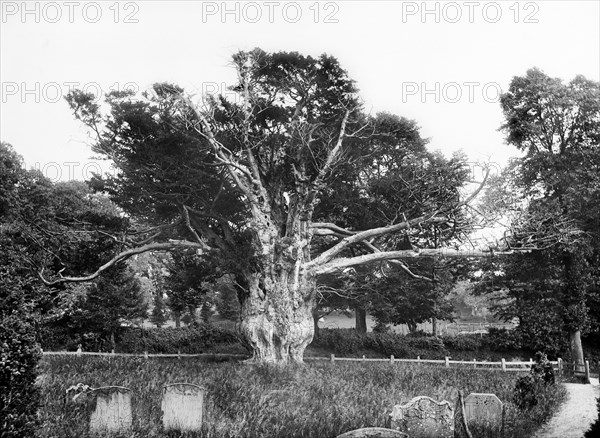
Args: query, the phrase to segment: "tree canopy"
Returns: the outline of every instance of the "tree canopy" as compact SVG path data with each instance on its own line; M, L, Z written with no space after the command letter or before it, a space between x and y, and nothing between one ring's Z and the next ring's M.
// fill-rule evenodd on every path
M400 259L444 254L460 255L458 248L447 249L469 231L469 216L464 208L474 196L460 196L468 175L463 156L448 158L427 151L415 122L387 113L371 115L364 113L355 84L333 56L308 57L294 52L269 53L257 49L232 56L239 81L230 88L237 93L235 100L213 95L202 108L178 85L161 83L139 96L127 91L109 93L105 105L96 104L91 96L76 90L67 97L76 117L88 126L95 137L93 151L113 161L117 175L95 178L91 186L107 193L129 215L135 230L123 238L123 250L96 271L67 270L60 276L45 280L49 285L93 279L117 261L145 251L181 248L217 261L220 271L234 275L241 303L241 329L253 347L256 361L302 361L302 352L312 337L311 311L315 300L317 276L368 263L390 260L409 275L418 276Z

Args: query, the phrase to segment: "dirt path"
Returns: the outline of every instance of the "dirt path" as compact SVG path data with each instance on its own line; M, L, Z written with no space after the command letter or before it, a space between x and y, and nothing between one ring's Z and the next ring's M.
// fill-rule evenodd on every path
M568 392L568 399L553 418L537 432L534 438L581 438L598 416L596 405L596 398L600 396L600 388L598 379L591 379L591 385L576 384L570 383L565 384Z

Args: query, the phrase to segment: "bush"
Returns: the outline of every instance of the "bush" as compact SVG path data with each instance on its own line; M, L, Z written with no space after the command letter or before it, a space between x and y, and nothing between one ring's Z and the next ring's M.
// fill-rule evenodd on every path
M514 390L513 401L521 410L526 410L530 409L537 404L538 400L537 399L536 394L540 388L540 381L535 378L532 374L527 374L529 375L522 376L517 379Z
M41 356L41 352L37 343L33 325L18 315L11 315L2 318L0 322L0 419L0 434L1 438L32 436L36 425L37 411L39 403L39 389L35 386L36 374L36 367Z
M366 339L366 335L361 335L353 329L321 329L319 332L319 338L317 341L313 341L313 344L331 349L336 354L342 355L349 354L355 354L361 350L369 348Z
M531 367L531 372L537 379L542 381L546 384L555 384L555 376L553 366L550 362L545 354L541 352L537 352L535 356L536 363Z
M442 339L429 335L416 335L406 336L391 332L371 332L364 334L360 334L353 329L321 329L318 340L313 340L313 345L330 349L336 354L341 355L356 354L365 350L370 350L386 356L393 355L398 358L433 357L443 357L448 354Z
M442 337L443 342L446 348L453 350L462 351L475 351L481 349L485 346L485 338L479 335L461 335L457 336L446 336Z
M202 353L218 344L230 344L239 342L237 335L231 331L213 326L209 324L200 324L192 327L178 328L154 328L150 329L128 328L122 331L117 341L117 351L125 353L142 353L146 351L150 353L190 353Z
M499 351L522 350L522 338L521 334L518 330L498 329L500 328L489 327L488 334L485 339L488 346L491 350Z
M537 405L541 394L544 394L547 386L554 385L555 379L554 372L551 364L544 353L537 352L535 357L537 362L532 366L530 374L518 378L515 385L513 397L514 403L522 410L528 410Z
M213 326L209 324L199 324L195 326L176 328L158 328L144 329L133 327L123 327L116 335L116 351L123 353L142 353L146 351L150 353L195 353L202 353L218 344L226 344L239 343L239 338L233 331ZM108 339L104 339L95 334L85 334L81 337L73 335L62 329L46 329L41 347L47 350L76 350L80 343L84 351L109 351L111 347Z

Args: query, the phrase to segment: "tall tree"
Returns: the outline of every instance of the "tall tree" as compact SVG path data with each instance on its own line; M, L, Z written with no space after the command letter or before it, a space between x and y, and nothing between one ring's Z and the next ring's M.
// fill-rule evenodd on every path
M72 335L79 336L82 340L84 336L94 334L97 339L107 339L112 349L115 349L116 341L116 336L123 324L139 324L147 315L147 305L139 280L134 274L133 270L123 262L107 270L105 274L89 285L78 298L53 324L64 328Z
M528 213L530 218L536 218L533 225L537 241L544 241L548 227L567 226L579 229L576 239L568 239L546 249L554 254L545 256L546 260L552 259L555 272L550 278L556 278L562 298L563 319L570 334L571 348L574 362L583 367L583 355L580 336L587 320L586 295L594 285L590 280L590 256L598 251L600 224L597 207L600 195L600 84L580 76L565 84L559 79L550 77L538 69L531 69L523 76L513 78L508 92L502 95L501 102L506 120L503 128L507 135L507 142L525 153L525 157L516 163L517 184L523 191L524 197L529 200ZM520 232L529 227L517 223L516 230Z
M461 251L435 245L427 235L439 236L437 242L449 242L468 228L464 207L472 198L461 199L460 192L467 174L463 160L420 155L411 150L417 129L400 130L396 118L383 115L374 118L362 112L355 85L334 57L325 55L315 58L294 53L268 53L257 49L235 54L233 58L239 81L231 88L239 94L235 101L220 97L209 100L207 109L196 106L179 86L159 84L139 99L127 92L115 92L106 96L110 112L104 116L92 96L76 91L67 98L76 116L96 134L95 152L112 160L119 174L95 182L98 189L107 191L131 216L152 222L153 229L138 231L139 241L128 240L130 247L109 261L107 266L135 254L151 250L187 248L219 260L223 270L234 273L241 303L241 330L253 348L255 361L301 362L305 348L313 337L312 309L315 303L317 275L367 263L395 259L402 270L411 270L398 259L437 255L462 255ZM316 207L332 196L333 182L347 177L346 171L355 165L359 168L348 176L352 179L385 176L412 196L389 200L402 202L396 210L388 209L384 221L341 224ZM102 269L79 277L45 278L48 284L90 280L101 274ZM353 197L377 200L377 185L365 184ZM398 242L409 242L408 249L399 249Z
M39 172L24 169L22 159L8 143L1 142L0 148L0 351L2 366L0 381L0 415L3 436L23 436L31 433L35 425L38 389L34 385L36 363L40 356L38 343L40 326L46 319L60 314L68 307L74 293L72 285L65 284L49 288L38 281L38 275L45 270L88 269L101 263L107 250L114 251L116 236L107 234L119 229L127 221L120 216L107 198L92 194L83 183L52 183ZM93 233L84 232L91 227L95 228Z

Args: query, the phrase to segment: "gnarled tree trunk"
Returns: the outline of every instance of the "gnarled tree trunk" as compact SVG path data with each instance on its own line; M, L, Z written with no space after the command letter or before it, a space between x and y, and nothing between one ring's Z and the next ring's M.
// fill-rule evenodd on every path
M263 223L254 237L253 247L255 256L250 268L243 274L246 290L241 299L241 319L240 330L252 348L254 361L274 363L303 362L304 349L312 342L314 331L312 312L315 304L316 284L316 277L313 272L304 268L304 263L310 259L309 243L311 237L307 221L301 221L297 215L286 225L287 234L282 237L281 228L268 220Z
M241 331L253 349L253 360L257 362L263 362L286 363L291 361L299 363L303 362L303 352L312 341L314 333L314 324L312 314L315 283L309 278L300 276L300 286L296 291L285 282L287 275L277 277L264 279L255 276L250 283L248 289L248 294L242 304L241 315Z

